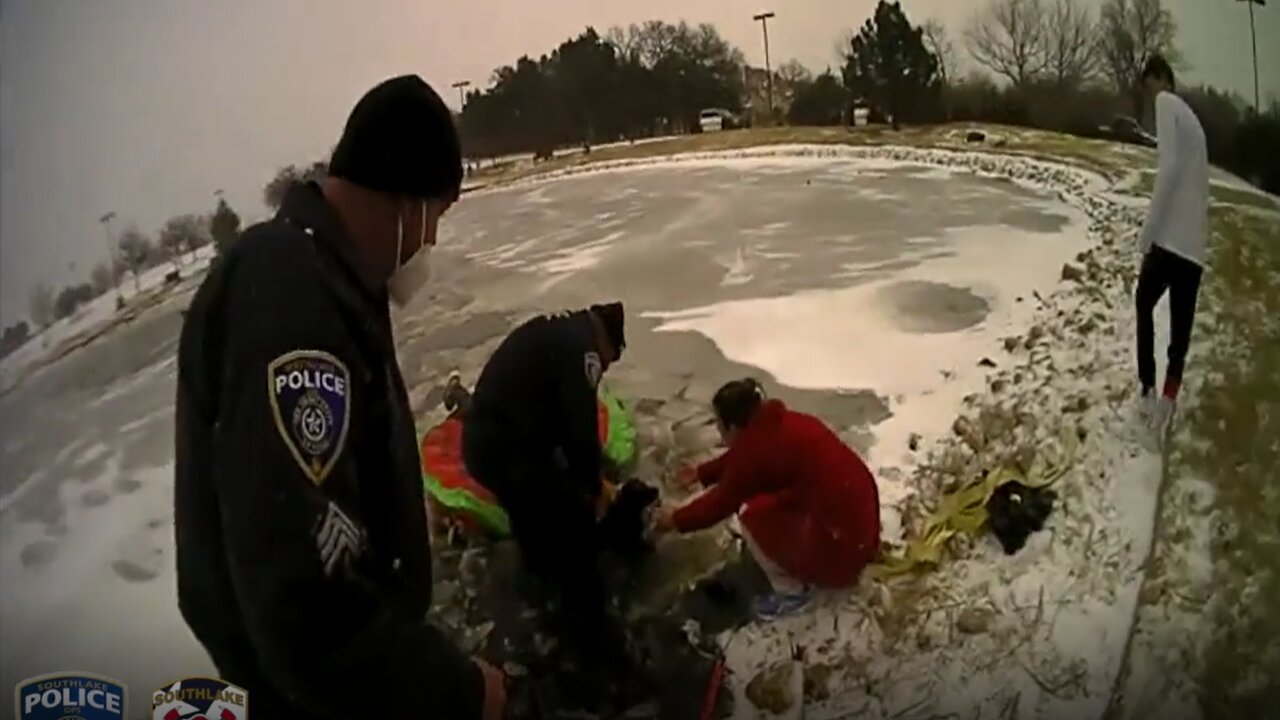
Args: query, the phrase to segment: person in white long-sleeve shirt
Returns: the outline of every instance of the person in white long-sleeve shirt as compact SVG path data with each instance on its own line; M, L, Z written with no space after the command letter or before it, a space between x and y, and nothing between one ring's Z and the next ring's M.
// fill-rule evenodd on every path
M1188 104L1174 93L1174 75L1166 59L1154 55L1145 65L1142 77L1145 93L1154 100L1158 146L1158 168L1148 214L1139 238L1142 260L1136 293L1137 325L1137 366L1141 390L1139 419L1159 440L1167 430L1182 382L1185 358L1188 348L1207 245L1209 188L1206 142L1201 124ZM1167 368L1162 392L1156 397L1153 309L1166 290L1170 293L1170 327Z

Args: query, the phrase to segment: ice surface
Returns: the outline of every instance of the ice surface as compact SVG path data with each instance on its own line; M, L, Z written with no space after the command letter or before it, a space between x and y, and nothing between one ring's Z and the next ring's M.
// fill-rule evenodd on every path
M1033 291L1053 286L1063 263L1086 246L1084 214L1064 208L1075 220L1055 236L1031 236L1002 227L949 228L942 234L952 254L923 262L894 275L892 280L854 285L842 289L809 291L781 297L733 301L684 311L648 314L661 320L658 331L697 331L711 338L730 359L764 369L785 385L813 389L874 388L884 396L903 399L890 405L895 417L877 426L873 462L894 462L907 449L907 436L914 431L929 440L948 430L964 396L984 388L984 373L977 363L985 357L997 354L1000 338L1021 331L1034 313ZM883 291L911 279L969 288L990 303L990 313L978 325L954 332L924 333L904 329L896 308L883 300ZM992 274L993 267L1018 267L1017 273ZM947 307L940 302L927 311L945 315Z

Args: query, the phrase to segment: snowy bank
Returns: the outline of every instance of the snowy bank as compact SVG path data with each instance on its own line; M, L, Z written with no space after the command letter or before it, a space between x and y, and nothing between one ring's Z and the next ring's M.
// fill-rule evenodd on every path
M117 311L117 297L123 298L126 304L125 312L129 311L128 303L145 301L148 295L164 287L166 276L176 268L170 263L164 263L139 274L136 280L128 274L119 281L118 290L111 290L93 299L67 318L54 323L0 362L0 390L6 391L23 380L28 372L38 370L42 363L61 354L71 344L109 325L121 311ZM203 276L216 255L216 248L211 244L200 248L191 256L185 256L179 269L183 280L172 292L190 288L194 279Z
M960 391L888 383L900 396L872 454L889 502L887 527L915 528L940 493L1024 456L1033 472L1038 457L1067 457L1071 468L1055 485L1061 499L1048 527L1015 556L1006 558L991 539L954 543L955 559L924 579L871 582L854 595L826 597L814 611L773 625L751 626L724 638L741 718L756 710L744 697L746 683L797 645L805 646L810 666L823 668L829 688L805 709L806 717L842 717L860 708L870 717L997 715L1016 707L1023 717L1060 718L1099 717L1107 711L1128 647L1161 484L1160 458L1137 450L1126 434L1122 416L1133 383L1130 368L1132 232L1139 219L1138 209L1109 197L1111 184L1094 173L1044 161L971 152L889 147L776 146L727 154L766 160L793 156L931 163L1048 187L1087 216L1090 247L1073 259L1069 272L1056 263L1011 267L999 262L1009 252L1000 239L958 255L942 274L1017 286L1027 310L1010 314L998 332L946 349L973 361L946 382ZM896 376L916 377L911 365L938 361L943 350L924 341L880 354L832 329L856 309L875 304L874 288L856 287L777 300L741 301L661 316L666 329L692 329L710 336L730 359L761 367L790 385L838 388ZM718 162L724 152L577 167L525 182L663 163ZM940 439L928 453L912 457L903 435L924 430ZM945 432L958 412L979 430L962 438ZM869 338L884 329L867 326Z

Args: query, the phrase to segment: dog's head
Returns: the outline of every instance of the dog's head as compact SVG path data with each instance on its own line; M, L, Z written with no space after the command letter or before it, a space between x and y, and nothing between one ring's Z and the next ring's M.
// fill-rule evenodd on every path
M637 557L649 551L652 547L646 537L647 531L647 511L659 499L659 490L638 480L630 480L621 486L616 498L606 513L600 524L601 539L604 546L612 549L627 557Z

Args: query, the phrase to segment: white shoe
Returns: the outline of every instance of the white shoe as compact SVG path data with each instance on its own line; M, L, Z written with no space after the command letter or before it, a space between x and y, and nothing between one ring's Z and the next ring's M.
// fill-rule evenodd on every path
M1158 450L1158 438L1154 430L1154 424L1156 417L1158 404L1154 391L1149 391L1139 396L1132 409L1132 425L1136 438L1140 445L1149 450Z
M1161 395L1155 403L1151 423L1152 431L1162 445L1169 433L1173 416L1176 408L1176 402L1168 397Z
M469 400L469 394L462 384L460 373L456 370L450 373L446 383L443 395L443 403L447 412L452 413Z
M1156 398L1153 390L1139 396L1130 409L1130 418L1133 425L1138 428L1145 428L1149 426L1155 414L1156 406Z

